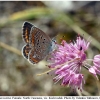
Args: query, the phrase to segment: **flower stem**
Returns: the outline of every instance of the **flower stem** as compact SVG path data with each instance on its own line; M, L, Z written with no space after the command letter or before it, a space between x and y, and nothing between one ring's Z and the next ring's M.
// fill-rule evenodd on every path
M74 59L70 61L69 61L57 66L56 67L49 70L42 73L36 75L38 76L49 73L49 72L61 67L62 66L69 63L75 61L73 60L77 60L79 59Z

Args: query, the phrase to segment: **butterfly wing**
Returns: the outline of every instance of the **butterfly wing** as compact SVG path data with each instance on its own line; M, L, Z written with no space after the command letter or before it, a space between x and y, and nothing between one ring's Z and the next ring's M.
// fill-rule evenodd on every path
M24 22L23 27L23 32L22 37L25 42L25 43L29 43L29 37L31 30L31 28L34 26L32 24L28 22Z
M24 57L24 58L28 59L28 55L31 49L29 45L30 44L27 44L23 46L22 50L22 54Z
M34 48L30 50L28 57L29 62L33 64L34 64L38 63L41 59L41 57L36 53L38 52L34 51Z
M24 57L30 61L30 62L34 64L37 63L42 60L48 55L51 50L52 44L52 42L49 36L47 35L41 30L30 23L28 22L24 22L23 27L23 34L22 36L26 44L22 49L22 53Z
M23 25L23 32L22 37L26 44L26 45L23 46L22 50L22 54L24 57L24 58L28 59L28 55L30 50L31 50L31 47L29 45L29 37L31 30L31 28L34 26L32 24L28 22L24 22Z
M32 27L30 36L29 37L29 44L32 45L30 46L34 48L30 51L30 52L28 57L30 62L33 63L37 63L42 60L48 55L51 50L52 44L52 42L49 36L44 33L43 31L36 27Z

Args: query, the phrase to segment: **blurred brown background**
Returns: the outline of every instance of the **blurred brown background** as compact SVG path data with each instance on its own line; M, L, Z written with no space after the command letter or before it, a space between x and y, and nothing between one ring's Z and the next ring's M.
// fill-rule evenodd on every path
M100 51L100 43L99 45L100 39L100 2L94 1L79 1L75 2L71 1L14 1L16 2L10 1L0 1L0 95L3 96L56 96L69 96L78 95L78 94L73 92L70 88L66 86L67 87L60 86L60 82L56 84L53 84L52 76L46 75L47 74L40 76L36 76L36 74L41 73L49 69L45 66L47 63L45 60L35 65L30 64L27 60L22 57L21 53L21 49L25 43L22 39L22 25L24 21L28 21L32 23L36 26L43 30L46 33L52 38L57 35L57 42L60 42L60 38L64 35L64 39L68 42L72 39L76 38L77 34L79 34L85 38L86 39L88 39L90 35L91 37L91 44L89 49L87 53L88 58L93 58L94 55L99 53ZM84 89L80 95L91 95L96 96L94 95L99 95L100 91L100 83L95 80L95 78L87 71L83 67L82 72L84 75L86 80L86 84L84 85Z

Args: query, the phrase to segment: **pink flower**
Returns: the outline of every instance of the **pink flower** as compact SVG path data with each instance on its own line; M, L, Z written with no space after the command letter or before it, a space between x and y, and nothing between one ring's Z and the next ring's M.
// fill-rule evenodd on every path
M55 73L54 71L55 77L53 79L55 82L56 84L59 80L63 80L62 81L61 85L69 85L72 89L76 90L74 89L78 89L82 90L82 84L86 82L85 81L83 75L82 73L81 75L81 70L82 66L85 66L86 59L86 55L85 52L88 48L90 43L86 41L83 39L80 38L82 37L77 37L77 38L76 42L67 43L64 39L59 46L57 43L56 46L57 44L57 49L52 52L49 59L48 58L49 63L50 61L49 68L55 68Z
M86 42L83 38L82 40L81 37L77 37L76 43L75 41L74 43L75 47L79 49L83 49L81 50L86 51L88 49L90 42Z
M56 44L57 49L56 49L50 53L49 57L51 57L48 60L49 64L48 67L52 69L48 71L50 72L51 70L52 72L55 76L53 79L56 84L59 81L61 81L61 85L65 86L67 85L71 87L71 88L75 90L78 89L79 89L81 92L83 88L83 84L85 84L85 81L84 76L81 72L82 67L86 68L91 73L98 79L97 74L99 74L100 76L100 55L96 55L95 54L94 59L87 59L86 52L88 49L90 42L86 41L83 38L79 37L81 36L77 37L76 41L68 43L64 40L62 40L61 44ZM91 65L87 62L89 61L93 61L93 65Z
M99 74L100 76L100 55L96 55L97 56L94 56L93 63L94 65L90 68L89 69L89 73L90 71L93 75L97 77L98 80L97 74Z
M65 71L67 72L60 71L59 74L55 74L58 75L52 79L56 82L57 82L62 79L62 81L61 85L66 86L67 85L71 86L71 88L75 90L77 88L81 90L82 90L82 86L83 88L82 83L86 83L85 82L83 78L83 75L81 74L77 74L71 71Z

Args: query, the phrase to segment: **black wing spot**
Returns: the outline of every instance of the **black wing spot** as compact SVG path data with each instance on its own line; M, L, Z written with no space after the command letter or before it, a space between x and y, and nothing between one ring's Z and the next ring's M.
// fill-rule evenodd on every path
M38 47L41 48L40 44Z
M41 35L40 37L42 40L43 36L43 35Z
M40 58L39 54L37 57Z
M39 43L36 44L39 45Z

